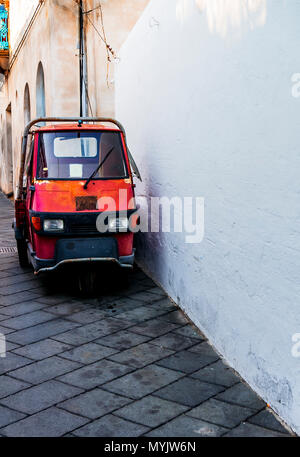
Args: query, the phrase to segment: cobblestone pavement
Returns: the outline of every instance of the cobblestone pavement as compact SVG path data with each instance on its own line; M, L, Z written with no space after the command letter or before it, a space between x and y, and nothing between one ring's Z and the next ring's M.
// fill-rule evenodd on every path
M268 410L265 403L225 365L207 342L204 336L189 323L184 315L146 275L137 269L132 273L127 288L119 289L112 282L100 298L81 298L72 292L72 277L69 286L64 278L36 278L30 269L23 270L19 267L16 253L0 254L0 333L5 334L7 349L6 358L0 358L0 436L129 436L165 437L224 436L284 436L288 433ZM0 247L14 246L11 224L13 213L12 204L0 193Z

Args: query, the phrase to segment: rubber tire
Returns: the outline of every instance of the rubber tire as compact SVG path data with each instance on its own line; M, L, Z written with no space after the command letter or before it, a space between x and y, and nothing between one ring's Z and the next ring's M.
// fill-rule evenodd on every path
M95 271L87 269L88 270L79 273L78 278L78 285L80 293L89 296L94 295L97 289L97 275Z
M18 250L19 263L22 268L28 267L29 265L27 253L27 245L25 241L23 240L17 240L17 252Z
M117 275L117 279L119 287L122 290L127 289L129 285L129 276L130 270L124 268L120 268Z

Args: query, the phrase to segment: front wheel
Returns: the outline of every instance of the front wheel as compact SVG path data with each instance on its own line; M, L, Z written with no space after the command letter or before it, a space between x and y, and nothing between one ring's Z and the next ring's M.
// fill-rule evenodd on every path
M85 295L94 295L97 289L97 275L96 271L91 270L87 269L86 271L83 271L78 274L78 285L80 293L84 294Z
M29 265L27 253L27 245L25 241L26 240L17 240L17 248L19 260L19 263L22 268L28 267Z

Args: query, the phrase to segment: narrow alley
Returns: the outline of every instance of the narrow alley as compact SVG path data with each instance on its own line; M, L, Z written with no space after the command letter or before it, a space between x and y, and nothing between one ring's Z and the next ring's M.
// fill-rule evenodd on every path
M115 284L110 284L101 297L89 299L72 294L72 281L70 290L56 278L35 278L31 269L24 270L19 267L17 253L11 252L16 245L11 227L13 216L13 204L0 193L0 331L6 339L6 357L0 357L0 435L17 437L48 436L106 436L186 437L201 436L287 436L288 432L268 409L265 404L230 368L226 367L199 331L195 329L155 283L140 270L136 268L130 277L128 287L117 290Z

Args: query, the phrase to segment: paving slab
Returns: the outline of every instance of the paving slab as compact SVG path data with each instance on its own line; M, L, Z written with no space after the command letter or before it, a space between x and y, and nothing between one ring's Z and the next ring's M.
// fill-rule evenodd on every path
M188 337L202 341L203 341L206 339L204 335L200 332L200 330L195 329L192 325L188 324L184 326L177 329L173 331L173 333Z
M150 343L145 343L140 345L136 346L109 357L109 359L132 367L139 368L152 363L160 360L167 357L173 353L173 351L159 347Z
M231 437L286 437L289 435L261 427L258 426L253 424L247 423L242 423L237 427L230 431L225 434L224 436Z
M14 353L34 360L41 360L66 351L72 348L72 346L47 338L41 341L23 346L13 350Z
M146 277L143 281L142 279L143 284L147 286L147 290L148 292L156 294L160 296L164 296L165 297L166 295L162 290L161 288L155 285L155 284L150 278Z
M188 409L188 407L150 395L143 398L115 411L114 414L121 417L144 425L153 428L155 428L162 424L167 422L180 415Z
M179 417L158 428L155 429L145 435L145 436L150 437L212 437L217 437L221 436L228 431L228 429L197 419L184 415Z
M210 364L212 361L211 357L201 356L198 354L193 353L185 350L186 351L181 351L174 354L157 362L156 361L157 365L176 370L182 371L186 373L192 373L201 368Z
M89 308L89 306L84 303L75 302L69 301L70 302L66 302L55 304L52 306L48 306L46 311L57 316L65 317L66 316L73 316L77 313L83 310L85 310Z
M0 333L3 335L7 335L11 333L14 333L14 330L10 328L3 326L5 325L0 325Z
M187 406L194 407L197 405L214 396L222 390L223 390L223 387L212 384L206 383L187 377L185 377L161 389L154 393L154 395L164 399L174 401L180 404Z
M108 318L100 321L85 325L79 327L70 331L62 333L54 337L54 339L69 344L78 345L87 343L100 338L101 336L105 336L118 331L118 330L125 329L133 325L133 323L124 320L112 318ZM71 323L77 326L80 325L77 323Z
M101 310L113 310L118 313L127 311L131 309L134 309L143 305L144 305L144 303L140 303L137 301L125 296L123 297L119 297L113 296L115 297L108 297L110 298L105 297L104 296L102 300L97 299L97 301L93 304L95 305Z
M6 319L9 317L16 317L21 315L25 315L32 312L32 311L36 311L45 308L46 304L38 302L33 300L34 301L30 301L22 303L18 303L13 305L1 307L1 314L2 314L6 315Z
M150 340L152 338L147 336L133 333L127 330L122 330L122 331L114 333L110 335L101 338L95 341L96 343L116 349L120 351L123 351L132 347L140 344Z
M20 347L21 346L15 343L12 343L6 340L6 345L5 345L6 347L5 348L6 352L9 352Z
M38 361L19 369L10 372L10 375L15 378L34 384L40 384L44 382L59 376L65 373L73 371L78 368L82 366L80 363L69 360L64 359L56 356L54 356Z
M11 272L10 272L6 270L1 270L0 268L0 278L3 278L11 276ZM1 231L1 227L0 229Z
M187 349L193 346L199 342L199 340L192 338L187 337L176 334L174 332L170 332L168 333L152 340L151 343L159 346L165 348L170 349L175 351L179 351L185 349ZM171 325L175 325L173 324L168 324Z
M146 321L162 315L165 313L165 310L159 310L159 309L146 306L141 306L136 308L128 310L129 311L119 312L116 316L116 318L121 318L132 321L136 323L138 323Z
M136 273L134 273L131 277L131 279L134 278L134 281L129 282L127 285L126 291L125 294L126 296L130 296L131 294L135 294L135 293L147 291L149 289L150 289L149 285L143 282L144 281L139 281L136 276ZM135 300L140 303L141 303L141 300Z
M262 399L259 398L255 392L250 389L247 385L243 383L239 383L231 387L218 395L216 398L231 403L236 404L247 407L254 410L259 410L264 408L265 404Z
M39 297L37 301L48 305L57 305L61 303L69 301L70 299L69 295L52 294L48 295L49 294Z
M240 378L227 366L220 360L204 368L200 369L192 374L191 373L191 377L207 382L222 385L226 387L230 387L235 384L240 382Z
M163 335L179 327L179 324L176 324L163 321L157 319L153 319L138 325L132 326L129 330L133 332L155 338L156 337Z
M97 361L101 360L114 354L118 352L118 350L104 346L94 343L88 343L69 350L60 354L60 358L61 357L78 362L82 364L90 364Z
M31 291L35 288L33 287L38 285L37 280L34 276L31 280L24 281L15 283L15 284L10 285L1 287L1 295L8 295L15 294L19 292Z
M106 415L106 416L91 423L85 426L74 431L73 434L78 437L111 437L109 438L118 437L138 437L146 433L150 429L142 425L133 423L113 415Z
M66 330L75 329L79 324L69 321L61 319L55 319L50 321L27 328L22 330L16 331L12 334L8 335L7 340L18 344L24 345L33 343L44 339L53 336L57 336L61 333L65 332Z
M50 408L19 421L18 422L1 429L0 432L3 436L12 437L58 437L63 436L67 433L80 427L87 423L88 419L75 415L63 410L53 407Z
M177 310L172 311L161 316L160 315L160 320L165 320L163 321L171 322L176 324L185 325L188 323L188 319L186 318L184 314L181 310L177 309Z
M117 379L104 385L103 388L112 392L134 399L139 399L178 379L184 375L183 373L161 367L154 365L150 365L148 366L137 370L133 373L127 375Z
M29 359L25 357L20 356L16 354L10 352L8 353L7 353L6 357L0 357L0 375L3 374L7 373L16 369L20 367L22 367L33 362Z
M139 301L139 302L152 303L161 299L165 297L166 295L162 290L160 294L155 293L151 293L148 289L148 291L142 291L130 294L129 296L131 299Z
M3 325L15 330L19 330L23 329L52 320L54 317L50 315L46 312L39 310L35 311L16 317L12 317L8 319L1 321L1 325Z
M6 306L13 305L19 303L23 303L32 300L36 301L42 294L40 294L36 292L29 291L25 291L25 292L14 293L13 295L5 296L0 296L0 305Z
M1 375L0 378L0 399L8 396L27 388L31 386L30 384L13 378L7 375Z
M218 355L213 348L213 347L206 342L201 342L189 348L189 351L194 352L194 353L208 357L216 361L220 358L219 357Z
M2 292L2 288L6 286L15 284L29 280L31 281L33 279L32 277L32 273L30 270L29 272L21 274L13 275L4 277L6 278L0 278L0 289Z
M247 421L248 422L255 425L275 431L282 433L288 434L288 432L286 428L282 425L274 415L272 412L267 409L264 409L264 410L255 415L250 417Z
M213 398L212 398L186 413L189 416L199 419L208 421L208 422L228 428L234 428L249 417L253 415L253 410L240 406L222 402Z
M91 419L96 419L101 417L129 403L131 400L125 397L108 392L98 388L97 388L85 393L84 393L76 397L61 403L57 406L75 414L81 415Z
M155 308L161 310L165 310L163 311L168 312L173 311L178 309L172 301L168 298L163 298L151 303L151 308Z
M72 372L60 377L59 380L68 384L86 389L91 389L105 383L106 382L116 378L119 378L132 370L132 368L112 361L106 360L101 360L101 361L88 365L73 371Z
M82 389L72 386L67 385L61 382L55 380L51 380L33 387L32 387L0 400L1 404L17 411L29 414L33 414L81 393Z
M21 413L10 409L0 405L0 427L3 427L10 424L15 422L25 417L25 415Z
M86 309L82 311L70 314L66 318L70 320L81 324L87 324L92 323L105 318L108 317L106 311L103 311L96 308L95 309L91 308L87 304L87 309Z

